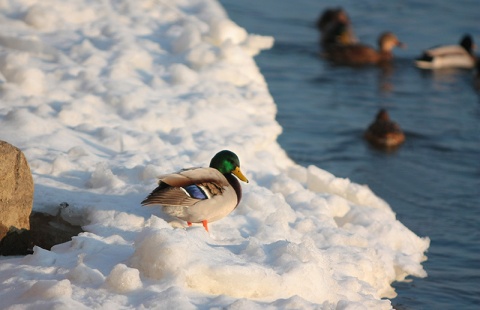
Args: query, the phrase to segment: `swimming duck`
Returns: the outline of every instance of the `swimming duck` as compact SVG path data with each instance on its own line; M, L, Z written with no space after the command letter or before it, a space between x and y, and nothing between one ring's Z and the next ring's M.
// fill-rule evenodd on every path
M475 57L473 54L474 45L472 37L468 34L465 34L458 45L438 46L424 51L420 57L416 59L415 63L417 67L424 69L456 68L462 68L469 69L475 67Z
M208 233L208 223L221 219L231 213L239 204L242 194L242 189L236 177L242 181L248 183L248 179L241 173L239 160L236 154L228 150L224 150L217 153L211 160L209 167L201 167L185 169L178 172L165 175L159 177L158 187L151 192L146 199L140 203L145 206L152 205L161 205L164 212L169 215L185 221L190 226L194 223L202 223Z
M390 148L395 147L399 145L405 141L405 136L398 124L391 120L388 113L385 109L379 109L381 110L377 113L375 121L371 124L369 126L365 133L365 139L375 146L385 148Z
M343 45L338 44L330 46L327 51L326 57L338 64L353 65L358 65L381 64L390 62L393 58L392 50L396 47L404 47L405 45L401 42L398 39L392 32L385 32L380 35L378 41L379 49L378 51L371 47L360 43L355 44Z
M323 47L327 46L331 44L353 44L357 42L357 40L354 34L352 29L350 20L346 12L340 7L336 8L331 8L324 10L320 16L317 20L316 25L317 29L320 31L321 37L320 42Z

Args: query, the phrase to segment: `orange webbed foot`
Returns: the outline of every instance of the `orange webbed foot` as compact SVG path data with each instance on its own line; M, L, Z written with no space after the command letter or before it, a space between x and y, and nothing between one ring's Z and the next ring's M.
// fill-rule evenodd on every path
M202 223L206 231L209 232L208 227L208 221L207 220L203 220Z
M203 226L208 233L209 231L208 226L208 222L207 220L203 220L202 222ZM192 222L188 222L187 220L187 224L189 228L190 227L192 226Z

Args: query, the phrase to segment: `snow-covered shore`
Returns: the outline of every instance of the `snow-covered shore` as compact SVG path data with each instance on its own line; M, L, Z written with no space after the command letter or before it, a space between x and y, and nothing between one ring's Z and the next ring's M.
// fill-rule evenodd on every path
M232 22L215 0L169 1L18 0L0 2L0 118L2 125L0 138L20 148L28 159L35 181L34 210L54 213L63 201L70 205L61 211L64 219L83 226L86 232L48 251L36 247L33 256L0 259L0 304L4 309L68 309L219 308L252 309L258 308L391 309L390 298L395 296L391 283L409 276L426 277L422 264L430 239L417 236L396 219L388 204L365 187L334 176L318 167L302 167L290 160L275 140L282 131L275 119L276 106L252 56L273 45L273 38L250 34ZM140 207L140 202L156 185L156 176L186 167L207 165L214 153L229 148L239 156L243 171L251 183L243 184L244 196L239 206L231 215L210 225L210 235L199 225L189 228L182 222L168 223L158 207Z

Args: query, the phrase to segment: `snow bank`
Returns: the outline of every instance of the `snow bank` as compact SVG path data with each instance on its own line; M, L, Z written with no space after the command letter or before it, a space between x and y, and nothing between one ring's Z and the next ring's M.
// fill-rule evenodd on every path
M62 201L69 204L60 211L66 220L83 226L86 232L49 251L36 247L34 254L20 258L3 258L0 262L0 301L4 309L178 308L187 309L219 307L236 309L295 308L345 309L389 309L395 293L390 284L411 275L421 277L427 276L421 265L430 240L415 235L398 221L388 205L364 186L336 177L317 167L301 167L290 160L275 140L282 130L275 120L276 107L265 82L252 57L273 44L273 38L250 34L230 20L215 0L165 1L18 0L0 2L0 117L3 125L0 137L22 149L30 164L35 183L34 210L55 213ZM198 224L188 229L182 221L171 221L156 207L141 207L139 203L155 186L155 176L191 166L207 165L214 154L221 149L230 149L239 155L244 173L251 182L243 185L244 196L238 208L229 216L210 225L210 235Z

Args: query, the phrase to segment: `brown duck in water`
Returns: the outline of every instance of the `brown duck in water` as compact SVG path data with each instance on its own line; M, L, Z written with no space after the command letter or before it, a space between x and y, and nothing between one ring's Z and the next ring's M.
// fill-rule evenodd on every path
M389 63L393 58L392 50L396 47L404 47L405 45L401 42L398 39L392 32L386 32L381 34L378 40L379 49L378 51L371 47L360 43L347 45L337 44L328 47L326 57L334 62L338 64L351 65L368 65Z
M401 145L405 140L405 136L398 124L391 120L388 113L385 109L382 109L377 113L375 121L371 124L369 126L365 133L365 139L373 145L378 147L385 148L391 148Z

